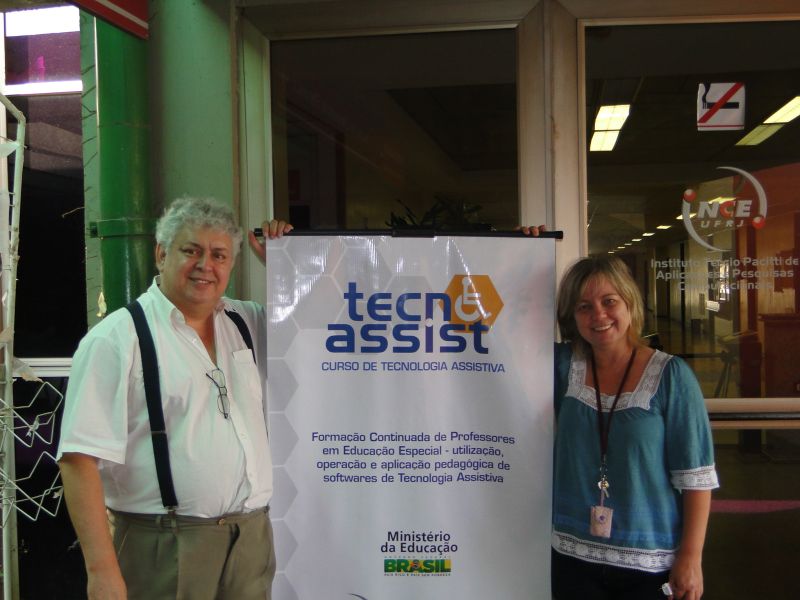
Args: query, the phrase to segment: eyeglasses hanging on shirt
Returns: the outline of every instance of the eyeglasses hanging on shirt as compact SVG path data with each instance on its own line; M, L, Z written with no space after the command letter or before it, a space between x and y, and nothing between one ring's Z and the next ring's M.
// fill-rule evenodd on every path
M225 419L228 419L230 415L230 404L227 392L226 382L224 373L221 369L217 368L206 374L206 376L213 382L219 393L218 398L218 408Z

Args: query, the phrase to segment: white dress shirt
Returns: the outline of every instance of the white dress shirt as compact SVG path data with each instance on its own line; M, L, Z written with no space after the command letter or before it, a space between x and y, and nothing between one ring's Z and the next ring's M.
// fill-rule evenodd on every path
M161 293L156 280L139 299L151 330L158 358L160 383L173 480L179 505L177 514L208 517L253 510L267 506L272 494L272 463L268 443L264 394L266 369L266 329L263 308L256 303L222 299L214 314L216 366L195 331L187 325L181 312ZM75 452L97 457L107 506L118 511L152 514L165 512L158 487L144 389L139 346L133 322L127 310L121 309L107 316L84 337L74 357L67 393L57 460L66 452ZM261 365L256 365L235 324L222 310L235 310L243 317L251 333ZM230 406L230 417L226 419L219 407L219 390L207 375L217 368L223 370Z

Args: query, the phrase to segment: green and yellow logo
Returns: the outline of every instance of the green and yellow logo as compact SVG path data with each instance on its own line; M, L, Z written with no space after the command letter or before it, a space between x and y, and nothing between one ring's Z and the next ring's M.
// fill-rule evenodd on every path
M451 559L384 559L384 573L415 574L451 573Z

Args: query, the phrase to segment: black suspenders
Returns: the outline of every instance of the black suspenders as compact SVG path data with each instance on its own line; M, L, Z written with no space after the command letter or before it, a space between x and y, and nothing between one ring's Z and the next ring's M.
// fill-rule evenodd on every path
M253 356L253 360L257 363L255 352L250 332L242 316L235 312L226 310L225 313L234 323L237 327L243 340L248 348L250 349Z
M145 392L157 477L163 505L170 513L174 513L178 506L170 466L167 436L162 406L158 365L154 342L142 308L138 301L134 301L125 307L132 316L138 338L141 357ZM226 315L233 321L245 343L253 354L254 362L256 359L251 334L243 318L237 312L225 310Z

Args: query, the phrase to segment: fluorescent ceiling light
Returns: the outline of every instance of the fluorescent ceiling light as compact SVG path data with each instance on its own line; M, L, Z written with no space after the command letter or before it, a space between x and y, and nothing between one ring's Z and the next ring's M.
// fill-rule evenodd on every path
M600 107L595 121L594 130L601 131L620 130L628 117L630 110L630 104L623 104L619 105L604 105Z
M625 246L618 246L617 249L625 249Z
M642 238L634 238L633 237L632 242L638 242L642 241Z
M683 215L681 214L676 217L676 220L683 220ZM691 218L695 217L697 213L691 213L689 214L690 218ZM713 202L712 200L711 202Z
M671 228L671 225L660 225L656 227L658 228L656 229L660 229L665 230Z
M720 203L720 204L727 201L733 201L737 198L733 197L718 197L713 199L709 200L709 203Z
M628 243L624 243L624 246L630 246L633 244L630 242L626 242Z
M594 125L594 132L590 144L590 151L609 151L613 149L618 137L619 132L629 115L630 109L630 104L622 104L620 105L605 105L601 106L596 117Z
M758 145L776 133L783 125L800 116L800 96L796 96L779 109L758 126L737 142L736 146L749 146Z
M82 92L82 82L79 78L78 80L57 81L47 82L37 82L22 84L5 85L2 89L2 93L7 96L18 95L62 94L67 93Z
M760 144L779 130L784 124L763 124L758 126L736 143L736 146L751 146Z
M590 145L590 151L608 151L612 150L617 140L619 133L618 129L613 131L594 131Z
M800 96L796 96L764 121L764 124L787 123L800 115Z
M79 31L79 11L77 7L70 6L6 12L6 21L6 36L9 37L59 33Z
M645 237L649 237L655 235L655 233L653 232L646 232L642 234L644 238Z

